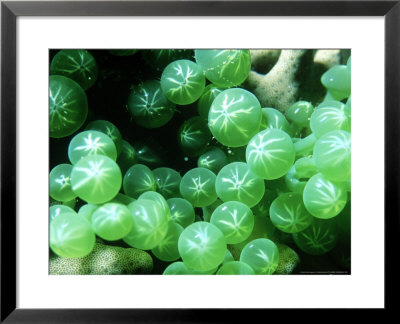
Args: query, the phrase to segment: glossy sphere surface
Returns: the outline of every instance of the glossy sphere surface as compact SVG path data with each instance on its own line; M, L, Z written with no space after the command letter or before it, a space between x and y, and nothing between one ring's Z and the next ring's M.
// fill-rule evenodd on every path
M259 130L261 122L261 105L256 97L248 91L240 88L231 88L223 91L215 98L211 106L208 117L208 122L210 130L214 137L222 144L226 146L237 147L246 145L249 141Z
M310 178L304 189L303 198L304 204L307 210L315 217L323 219L326 219L334 217L340 213L345 206L347 201L347 194L345 184L343 183L332 182L322 175L319 173Z
M175 110L175 104L171 102L166 98L161 89L160 81L154 80L146 81L135 88L129 95L127 107L135 122L139 125L146 128L158 128L168 123L173 117Z
M136 164L129 168L124 176L123 181L123 187L125 194L131 197L136 199L143 193L147 191L156 191L156 181L152 172L146 165L142 164Z
M125 205L114 203L107 203L102 206L96 209L93 213L91 217L91 223L93 228L95 232L99 237L109 241L113 241L121 239L127 235L130 231L133 225L132 217L129 210Z
M287 114L290 121L294 123L297 127L307 127L309 126L310 118L314 110L314 109L313 105L309 102L305 101L298 101L289 107Z
M219 198L224 202L231 201L238 201L243 203L250 207L254 206L260 201L264 194L265 190L264 180L259 177L252 172L247 164L242 162L232 162L221 169L217 176L216 183L216 191Z
M180 236L184 229L182 226L172 221L168 222L168 229L167 233L161 243L152 249L152 253L159 259L163 261L174 261L180 258L180 255L178 249L178 240Z
M331 68L322 75L321 80L323 86L327 89L334 99L341 100L350 96L351 92L351 73L350 69L345 65L336 65Z
M170 209L168 204L164 197L160 194L154 191L148 191L140 195L138 199L144 199L153 201L157 204L158 204L161 209L163 214L168 218L166 219L170 220L171 217L170 213Z
M68 147L68 156L72 164L76 163L83 157L91 155L104 155L110 158L115 161L117 157L117 151L114 142L108 136L103 133L93 130L85 131L79 133L73 137Z
M277 197L272 203L270 207L270 218L273 224L280 230L286 233L296 233L301 231L305 229L312 223L313 217L309 213L304 206L302 194L298 193L284 193Z
M280 178L288 172L292 166L295 160L295 147L289 135L284 131L277 129L268 129L263 131L262 131L253 137L250 141L246 149L246 161L252 171L261 178L269 180Z
M221 93L224 89L218 87L212 84L208 84L205 88L202 94L197 103L197 110L199 114L203 119L207 119L211 105L216 96Z
M334 224L332 220L323 220L315 219L313 223L305 230L299 233L293 234L294 241L299 248L303 251L309 254L314 255L321 255L327 253L335 247L337 240L337 231Z
M167 266L168 267L164 270L163 275L188 275L192 274L191 272L183 262L179 261L175 262L174 262Z
M88 106L86 94L79 84L72 80L63 76L55 75L50 76L49 91L49 117L50 137L55 138L60 138L68 136L72 134L80 128L84 123L86 119L88 111Z
M72 191L70 177L71 177L72 165L68 164L59 164L51 170L49 177L49 194L52 198L61 202L66 202L76 198L76 194Z
M337 130L328 133L319 138L314 147L314 153L313 155L315 163L318 169L324 176L333 181L346 181L351 179L351 134L345 131Z
M90 52L86 50L80 49L65 49L58 52L53 58L51 62L50 69L50 75L62 75L71 79L77 82L85 91L94 85L97 79L98 75L98 69L97 64L94 58Z
M161 77L161 89L165 96L173 103L181 105L187 105L196 101L201 95L205 87L205 79L202 71L196 63L188 60L178 60L169 64L164 70Z
M180 196L180 183L182 178L179 173L175 170L170 168L164 167L153 169L152 172L156 181L157 188L157 192L163 195L165 199L176 197Z
M243 262L239 261L231 261L221 266L221 268L217 271L217 275L251 275L255 274L253 269L247 264Z
M138 249L149 250L154 248L161 243L168 231L168 216L163 211L163 210L157 202L145 199L140 199L131 203L128 207L132 215L133 223L132 230L123 238L124 242L133 247Z
M260 127L260 131L267 129L273 128L280 129L284 131L289 135L292 136L293 132L293 131L288 121L284 115L278 110L273 108L262 108L262 118Z
M185 265L191 269L202 271L210 270L218 266L223 260L225 256L227 246L224 236L220 230L212 224L205 222L196 222L196 223L189 225L182 233L179 238L178 245L179 252Z
M61 214L66 213L72 213L72 214L76 213L73 208L63 205L54 205L50 207L49 212L49 222L50 222L56 217Z
M116 126L112 123L106 120L96 120L91 122L86 126L86 130L95 130L103 133L110 137L114 143L117 150L117 156L119 155L122 149L122 136L120 132Z
M50 224L50 246L53 252L62 257L69 258L74 258L83 257L89 254L93 249L95 242L95 234L89 222L85 219L76 215L76 213L62 213L53 219L53 220Z
M185 228L186 227L193 223L195 219L195 214L194 209L191 203L185 199L181 198L171 198L167 200L167 202L170 208L171 220L177 223L183 227Z
M193 168L186 173L182 178L180 185L180 190L182 197L189 201L194 207L204 207L209 205L213 203L217 198L215 187L216 175L208 169L202 168Z
M244 82L250 72L251 64L250 50L195 50L195 57L197 62L204 72L207 79L216 85L222 87L231 87L236 86Z
M91 155L83 158L74 165L71 174L71 181L72 189L79 198L89 203L98 204L104 203L112 199L120 191L122 180L121 172L117 164L113 160L106 156L100 155Z
M251 233L253 229L254 223L254 216L252 212L248 206L244 204L237 201L231 201L224 203L216 208L211 216L210 223L214 225L219 228L224 235L226 240L227 244L234 244L239 243L243 241L248 238Z
M248 243L243 249L240 256L240 261L247 264L254 270L255 274L273 274L278 266L279 260L279 252L277 246L271 240L263 238L259 238Z
M178 131L178 141L183 153L189 156L197 156L201 154L205 149L209 142L211 138L211 134L206 122L204 119L198 116L195 116L185 121L181 126Z
M216 174L221 170L221 168L228 164L228 160L226 155L224 151L217 147L209 147L207 151L198 158L197 165L199 167L203 167L208 169Z
M318 138L331 131L336 130L340 130L351 131L351 118L346 114L344 110L343 104L341 109L334 107L325 107L315 110L311 117L310 122L310 126L312 131L314 135Z

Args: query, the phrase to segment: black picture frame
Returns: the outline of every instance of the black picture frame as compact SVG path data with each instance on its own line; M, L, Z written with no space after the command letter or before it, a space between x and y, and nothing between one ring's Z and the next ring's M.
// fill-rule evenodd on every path
M315 1L121 1L1 1L1 8L1 320L6 323L88 323L173 322L177 323L212 322L236 322L240 312L262 312L266 310L215 309L206 311L190 309L16 309L16 134L16 19L20 16L382 16L385 20L385 195L385 310L390 310L396 307L395 290L398 283L395 263L398 253L396 240L399 236L400 221L399 216L399 164L400 148L399 144L400 106L400 1ZM255 316L264 314L251 314L251 319Z

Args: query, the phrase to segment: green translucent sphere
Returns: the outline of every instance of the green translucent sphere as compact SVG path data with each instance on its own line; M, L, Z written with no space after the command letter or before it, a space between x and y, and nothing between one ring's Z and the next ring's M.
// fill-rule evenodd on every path
M70 213L63 213L54 218L50 224L50 247L54 253L61 257L68 258L77 258L86 256L93 250L95 242L95 234L89 222L75 213Z
M197 110L199 114L203 119L207 119L211 105L216 96L221 93L224 89L219 88L212 84L208 84L205 88L202 94L197 103Z
M216 208L211 216L210 223L214 225L219 228L224 235L226 240L227 244L234 244L242 242L249 237L252 232L254 224L254 216L250 208L246 205L240 202L236 201L231 201L224 203Z
M268 239L261 238L252 241L247 244L243 249L240 255L240 261L247 264L254 270L255 274L273 274L278 266L279 260L279 252L277 247L274 242Z
M251 59L249 50L195 50L195 57L196 61L204 72L207 79L216 85L222 87L231 87L239 85L245 81L251 69Z
M146 81L133 89L129 96L127 106L128 110L132 116L134 121L139 125L146 128L158 128L168 123L173 117L175 110L175 104L171 102L166 98L161 89L160 81L154 80Z
M217 147L209 147L206 152L199 157L197 162L197 166L200 167L206 168L208 169L216 174L227 164L228 164L228 160L226 155L224 151Z
M122 149L122 136L120 132L116 126L112 123L108 121L104 120L96 120L91 122L86 126L86 130L95 130L103 133L110 137L114 143L117 150L117 156L119 155Z
M351 131L351 118L346 114L344 106L342 105L343 108L341 109L334 107L325 107L315 110L311 117L310 124L311 129L314 135L318 138L331 131L338 130Z
M221 266L221 268L217 271L216 275L254 275L255 273L253 269L247 264L243 262L239 261L231 261Z
M50 75L62 75L71 79L77 82L85 91L94 85L97 79L98 75L98 69L97 64L94 58L90 52L86 50L82 49L65 49L59 51L53 58L50 65Z
M233 147L238 147L246 145L249 141L259 130L261 122L261 105L255 95L248 91L240 88L226 89L218 95L214 100L211 106L208 117L208 124L211 132L216 139L223 145Z
M127 235L130 231L133 225L132 216L129 210L125 205L114 203L107 203L102 206L96 209L93 213L91 217L91 223L94 230L96 234L101 238L109 241L113 241L121 239Z
M311 225L305 230L299 233L293 234L293 239L297 246L303 251L309 254L314 255L321 255L326 253L332 250L335 246L337 242L338 237L337 230L333 221L334 220L329 220L315 219Z
M83 158L74 165L71 174L71 181L72 189L77 196L88 203L99 204L107 202L117 195L121 187L122 179L121 172L117 164L113 160L106 156L100 155L92 155Z
M264 194L265 190L264 180L259 177L252 172L247 164L242 162L232 162L221 169L216 178L216 191L219 198L224 202L231 201L238 201L243 203L250 207L254 207L258 203L259 203Z
M128 207L131 213L133 221L133 225L131 231L123 238L124 242L133 247L138 249L147 250L153 249L162 242L168 231L168 217L164 212L161 206L156 201L144 199L140 199L131 203Z
M343 111L345 104L340 101L331 99L333 100L325 100L319 104L316 108L316 110L320 109L321 108L337 108Z
M163 275L188 275L192 274L191 272L183 262L179 261L171 263L165 270L164 269Z
M262 108L262 118L260 127L260 131L267 129L273 128L280 129L284 131L289 135L292 136L293 134L293 130L285 116L278 110L273 108Z
M309 179L304 189L303 198L304 204L306 208L310 213L312 215L317 218L326 219L334 217L340 213L345 206L347 201L346 183L333 182L329 180L321 174L319 173Z
M298 127L301 128L308 127L310 122L310 118L314 110L314 109L313 105L309 102L305 101L298 101L289 107L287 114L289 120Z
M320 172L329 179L333 181L346 181L351 179L351 134L348 132L340 130L336 130L328 133L319 138L314 147L314 153L313 155L315 164Z
M284 131L277 129L268 129L263 131L262 131L253 137L247 146L246 151L246 160L251 170L261 178L269 180L280 178L288 172L292 166L295 160L295 147L289 135Z
M161 77L161 89L165 96L172 102L179 105L187 105L196 101L201 95L205 87L205 79L202 71L196 63L188 60L178 60L169 64L164 70Z
M72 165L68 164L59 164L51 170L49 177L49 193L50 197L58 201L62 202L66 202L76 198L76 194L72 191L70 178L71 178Z
M76 163L82 158L86 156L93 155L102 155L107 156L116 162L117 156L117 151L114 142L108 136L103 133L93 130L87 130L79 133L73 137L69 144L68 149L68 157L72 164Z
M50 222L56 217L61 214L68 213L72 213L72 214L76 213L73 209L67 206L63 205L54 205L50 207L49 212L49 222Z
M156 181L152 172L146 165L140 164L135 164L127 170L124 176L123 181L123 187L125 194L136 199L143 193L147 191L156 191Z
M194 209L191 203L188 201L182 198L171 198L167 200L170 210L171 220L175 222L185 228L194 222L195 218L195 214Z
M203 271L211 270L219 265L224 259L227 247L223 233L214 225L206 222L197 222L188 226L181 234L178 241L178 249L183 261L188 268Z
M277 197L272 203L270 207L270 218L273 224L280 230L286 233L295 233L300 232L307 228L312 222L313 218L309 213L304 206L303 202L303 198L302 194L298 193L284 193Z
M157 188L157 192L163 195L165 199L167 199L180 196L180 183L182 178L178 172L173 169L165 167L160 167L152 170L152 172L156 181Z
M207 169L203 168L193 168L185 174L182 178L180 185L180 191L183 198L187 200L195 207L204 207L209 205L213 203L217 198L217 194L215 189L215 185L216 177L214 173Z
M117 163L119 166L123 175L126 173L126 172L130 167L138 162L138 156L136 151L134 147L128 142L124 140L122 140L122 147L121 152L118 157L117 159Z
M198 116L195 116L185 121L181 126L178 131L178 142L183 153L189 156L199 156L206 148L211 138L211 134L206 122L204 119Z
M88 112L88 106L86 94L79 84L72 80L63 76L55 75L50 76L49 91L49 117L50 137L55 138L60 138L68 136L77 131L85 122Z
M180 258L180 255L178 249L178 240L180 236L184 229L182 226L172 221L168 222L168 229L167 233L161 243L152 249L152 253L159 259L163 261L174 261Z
M167 202L164 197L160 194L154 191L148 191L140 195L138 199L144 199L153 201L158 204L158 205L161 209L163 214L165 214L169 221L171 217L170 212L170 208Z
M351 93L351 69L344 65L336 65L331 68L322 75L321 80L323 85L329 92L333 98L337 100L341 100L349 97Z

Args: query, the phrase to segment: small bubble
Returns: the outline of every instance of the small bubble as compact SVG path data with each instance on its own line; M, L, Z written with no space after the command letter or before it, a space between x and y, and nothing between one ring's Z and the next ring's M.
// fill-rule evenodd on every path
M187 161L189 160L188 157L184 157L184 161L188 162Z

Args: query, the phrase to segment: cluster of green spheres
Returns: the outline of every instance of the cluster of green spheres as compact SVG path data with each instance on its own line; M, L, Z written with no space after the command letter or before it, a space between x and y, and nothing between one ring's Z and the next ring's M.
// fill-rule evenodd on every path
M122 61L142 60L155 75L127 87L125 102L120 108L130 126L126 128L113 121L97 118L93 91L100 91L112 73L103 69L91 50L59 50L50 61L49 96L49 135L54 140L65 138L68 142L65 152L65 161L53 167L49 174L49 194L52 201L49 213L49 244L52 252L62 258L84 258L92 252L98 238L104 243L147 251L162 269L158 272L167 275L263 275L280 274L283 269L294 269L297 253L317 258L328 254L350 236L351 173L351 59L345 64L335 65L322 74L320 82L326 91L323 102L312 102L299 98L284 111L262 106L260 99L245 86L252 67L251 50L193 50L108 50L106 59L117 58ZM167 149L187 162L188 168L164 161L160 150L132 137L138 127L147 135L160 129L174 139ZM140 77L146 76L141 70L137 72ZM283 254L282 244L288 247ZM112 75L116 79L124 77Z

